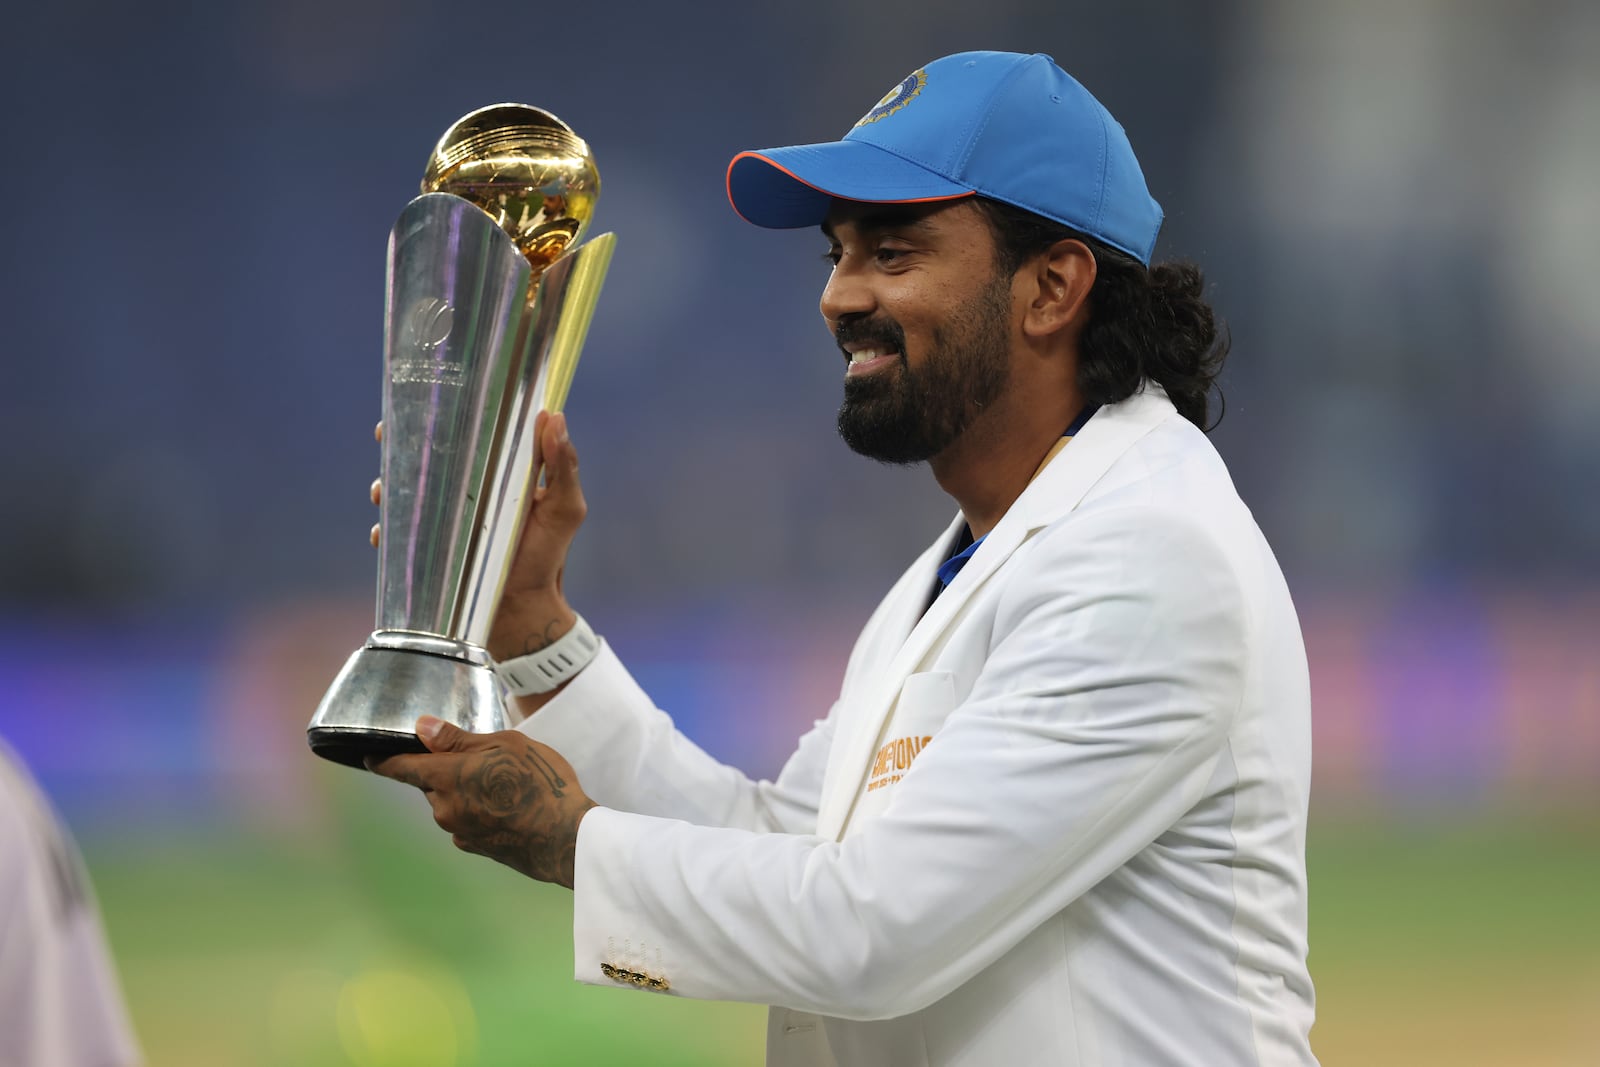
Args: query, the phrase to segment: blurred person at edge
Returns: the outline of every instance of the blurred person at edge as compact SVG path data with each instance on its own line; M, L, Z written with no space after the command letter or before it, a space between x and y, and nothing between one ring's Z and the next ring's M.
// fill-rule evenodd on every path
M4 1067L130 1067L141 1062L82 860L63 825L11 749L0 741L0 1064Z
M417 723L429 752L372 762L373 770L420 788L457 846L573 889L576 978L663 993L770 1004L767 1062L784 1065L1169 1065L1311 1066L1304 848L1310 770L1309 685L1299 625L1279 567L1206 436L1209 393L1226 351L1192 264L1149 265L1161 218L1121 125L1047 56L973 51L930 62L882 97L841 141L739 154L727 173L731 203L751 223L774 228L821 226L832 268L820 305L846 362L839 431L857 453L899 465L925 462L961 511L888 593L853 648L838 699L771 783L717 763L676 730L563 598L561 565L585 510L564 417L537 426L546 469L488 646L526 718L516 731L474 736L427 716Z

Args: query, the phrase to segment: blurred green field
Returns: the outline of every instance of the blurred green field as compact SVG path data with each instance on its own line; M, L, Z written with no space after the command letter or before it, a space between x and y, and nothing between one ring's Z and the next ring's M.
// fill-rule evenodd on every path
M157 839L149 836L84 842L138 1029L151 1066L438 1067L650 1063L659 1067L759 1064L765 1013L751 1005L705 1004L571 982L570 905L566 892L534 885L487 861L456 853L412 796L339 788L336 825ZM1325 1066L1595 1067L1600 1051L1600 825L1552 825L1531 819L1492 826L1325 824L1315 827L1311 851L1313 970L1320 996L1314 1046Z

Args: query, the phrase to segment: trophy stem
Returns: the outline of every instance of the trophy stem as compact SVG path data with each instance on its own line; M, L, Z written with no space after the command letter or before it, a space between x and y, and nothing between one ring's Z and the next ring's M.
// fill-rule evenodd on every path
M538 444L532 431L537 410L559 411L568 394L615 247L615 234L607 233L593 239L549 267L534 284L534 309L525 325L526 342L520 335L517 346L527 352L514 387L508 390L488 482L484 485L477 509L477 533L465 572L468 576L451 615L451 632L474 644L484 645L520 538L529 496L537 485Z

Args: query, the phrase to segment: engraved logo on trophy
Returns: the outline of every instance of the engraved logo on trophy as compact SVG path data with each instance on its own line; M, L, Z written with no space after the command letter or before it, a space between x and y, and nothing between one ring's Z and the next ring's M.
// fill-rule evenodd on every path
M390 235L386 292L381 529L375 630L335 679L308 726L308 741L317 755L360 768L364 757L424 749L412 728L419 714L436 715L472 732L505 729L507 713L484 646L538 473L531 427L538 411L562 409L615 243L610 233L578 246L599 194L599 177L587 144L555 116L522 104L501 104L471 112L446 131L427 162L420 195L403 210Z
M439 297L423 297L414 304L407 323L413 344L420 350L429 351L437 347L448 337L453 321L454 308L447 302Z
M402 349L430 357L447 339L453 324L454 308L445 299L429 295L416 300L404 319ZM394 358L390 360L389 381L397 385L437 385L460 386L464 379L464 369L461 363L437 358L409 359Z

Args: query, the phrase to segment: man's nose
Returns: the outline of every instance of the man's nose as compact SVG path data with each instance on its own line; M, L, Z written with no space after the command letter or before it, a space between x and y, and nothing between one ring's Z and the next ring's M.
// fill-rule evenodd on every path
M819 307L822 314L830 327L836 327L845 316L871 314L875 309L875 299L870 285L860 271L855 269L844 259L834 267L822 292Z

